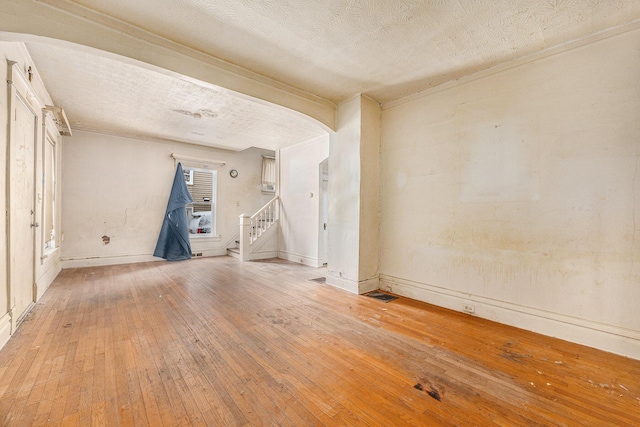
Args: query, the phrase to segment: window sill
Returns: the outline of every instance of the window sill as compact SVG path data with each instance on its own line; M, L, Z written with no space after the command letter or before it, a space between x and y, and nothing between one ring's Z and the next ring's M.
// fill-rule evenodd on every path
M52 257L54 255L58 252L59 252L59 247L55 247L57 248L47 249L46 248L40 258L41 262L41 264L44 264L48 258Z
M222 241L222 236L216 236L201 234L189 234L190 240L196 240L199 242L218 242Z

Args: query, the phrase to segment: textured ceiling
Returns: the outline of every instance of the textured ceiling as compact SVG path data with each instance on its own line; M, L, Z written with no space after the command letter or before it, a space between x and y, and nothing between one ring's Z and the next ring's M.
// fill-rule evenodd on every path
M136 0L56 0L57 3L72 3L94 10L170 40L334 102L362 93L384 103L532 53L640 19L640 0L415 0ZM322 129L281 108L273 109L221 89L195 83L85 53L70 55L66 48L29 44L29 49L55 101L66 109L71 120L85 127L152 135L237 149L252 145L274 149L325 133Z
M27 48L54 102L64 108L73 129L97 130L121 134L161 138L236 150L240 150L254 146L267 149L275 149L305 141L327 133L321 126L293 111L240 96L230 91L185 78L179 78L96 54L48 44L28 43Z
M365 93L382 103L484 68L489 66L593 33L640 17L640 0L309 0L110 0L74 0L74 2L127 22L148 31L331 100L340 101L358 93Z

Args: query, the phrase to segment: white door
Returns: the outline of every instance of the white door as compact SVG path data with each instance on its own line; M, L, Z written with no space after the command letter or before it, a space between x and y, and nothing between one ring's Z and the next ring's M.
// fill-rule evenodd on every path
M10 306L13 332L34 302L35 295L34 288L34 267L35 239L35 213L34 198L35 177L34 172L37 129L37 116L29 105L16 89L12 87L10 130L9 175L10 179L9 190L9 244L8 251L10 255L9 271L10 285Z

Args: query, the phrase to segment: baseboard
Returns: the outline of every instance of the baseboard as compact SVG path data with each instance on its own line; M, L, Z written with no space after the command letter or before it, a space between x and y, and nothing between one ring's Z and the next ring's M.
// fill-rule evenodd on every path
M324 265L320 259L292 252L280 250L277 253L277 257L283 259L294 262L313 267L321 267Z
M61 262L61 269L79 268L114 265L138 263L162 261L164 260L150 254L146 255L128 255L104 257L70 258L63 258ZM227 256L227 252L226 248L215 248L217 249L198 250L194 250L193 259L203 257Z
M358 294L362 294L376 290L380 289L380 279L377 275L376 277L365 280L358 282Z
M161 258L154 257L150 254L148 255L128 255L104 257L69 258L62 258L61 265L62 269L79 268L125 264L138 263L156 261L161 261Z
M260 260L265 259L274 258L278 257L278 252L275 250L266 250L264 251L258 251L251 253L250 258L250 260Z
M11 318L9 313L5 313L0 319L0 349L7 343L11 336Z
M45 265L46 269L42 275L37 279L36 285L37 293L36 300L39 300L55 279L62 269L60 259L56 258L57 259L52 260Z
M472 305L475 311L472 315L504 324L565 340L636 359L640 359L640 331L631 330L542 310L451 290L387 275L380 275L380 289L421 301L456 311L464 311L465 305Z
M347 279L337 276L333 275L331 272L327 272L326 279L326 283L332 286L354 293L359 294L359 289L358 282L354 280Z
M225 256L227 255L227 251L226 247L222 247L214 249L192 250L193 254L193 258L206 257L210 257ZM153 259L157 261L157 258Z
M327 272L326 283L335 287L346 290L353 293L362 294L379 289L379 277L376 277L360 281L356 281L333 275L331 272Z

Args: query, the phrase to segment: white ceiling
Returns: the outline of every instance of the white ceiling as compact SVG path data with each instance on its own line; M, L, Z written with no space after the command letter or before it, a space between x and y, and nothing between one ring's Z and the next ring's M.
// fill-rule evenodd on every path
M123 0L74 0L73 3L86 7L188 47L337 103L361 92L383 103L462 77L489 67L640 19L640 0L308 0ZM52 47L29 43L28 48L55 102L64 107L74 126L161 137L237 149L253 145L271 149L306 140L325 133L322 127L281 108L272 108L220 88L174 77L86 52L70 54L67 47Z
M27 43L27 48L55 104L64 108L73 129L97 130L116 134L160 138L240 151L253 146L272 150L308 140L327 133L325 129L310 119L290 110L246 97L215 86L184 77L176 77L116 59L113 55L105 56L96 54L87 49L79 50L47 44Z

